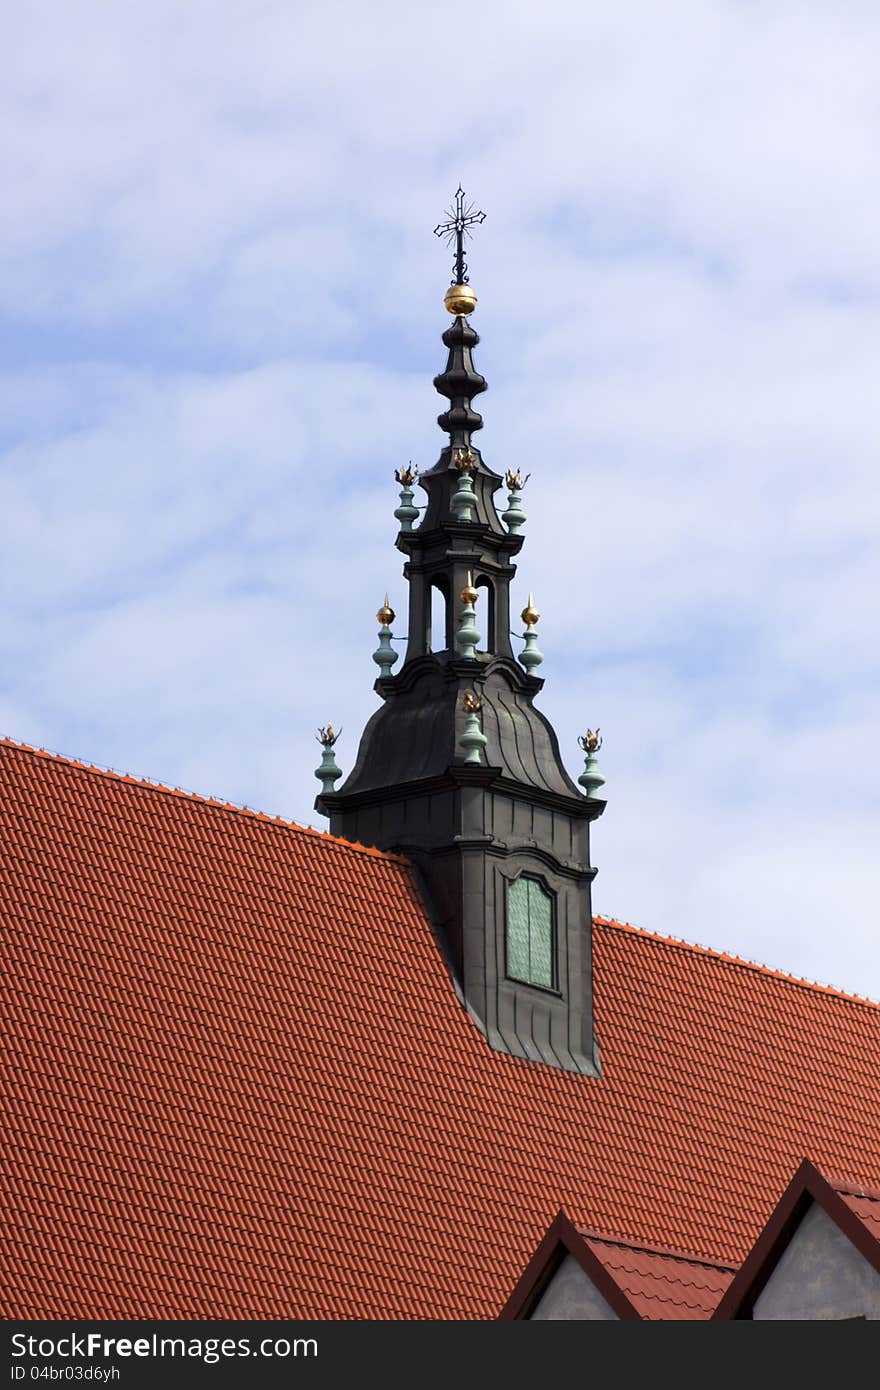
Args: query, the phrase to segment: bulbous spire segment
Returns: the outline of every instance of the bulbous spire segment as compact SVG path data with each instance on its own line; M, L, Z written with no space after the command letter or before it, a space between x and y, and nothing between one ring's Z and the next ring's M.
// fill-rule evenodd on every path
M465 448L469 446L471 433L483 427L482 417L471 407L472 398L487 389L487 381L475 370L472 359L472 350L479 342L479 336L464 316L457 316L452 325L442 334L442 340L448 349L448 359L444 372L435 377L433 383L436 390L450 401L450 408L438 417L438 425L450 435L452 446Z

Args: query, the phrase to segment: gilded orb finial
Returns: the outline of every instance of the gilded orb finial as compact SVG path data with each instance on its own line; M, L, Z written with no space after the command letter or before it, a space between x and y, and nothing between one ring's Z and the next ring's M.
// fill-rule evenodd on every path
M386 679L391 676L393 667L398 659L398 654L392 646L392 636L390 625L394 620L395 614L389 603L388 593L386 591L384 603L376 613L376 618L379 625L378 646L371 656L373 660L380 669L380 679Z
M477 600L479 596L479 591L473 586L472 577L472 573L469 569L467 573L466 584L460 594L460 599L463 604L468 605L473 605Z
M586 754L597 753L602 746L603 741L600 735L600 730L598 726L595 731L587 729L586 734L578 738L579 745Z
M521 617L524 624L528 627L534 627L540 619L541 614L536 608L534 604L532 593L529 591L527 606L522 610Z
M444 304L448 312L454 316L469 316L475 309L477 302L477 295L471 286L466 284L453 284L446 290L444 297Z

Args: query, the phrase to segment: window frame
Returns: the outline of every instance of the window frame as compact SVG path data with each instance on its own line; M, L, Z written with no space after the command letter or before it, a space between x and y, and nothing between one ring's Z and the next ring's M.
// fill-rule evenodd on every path
M504 956L505 978L512 983L559 997L561 993L558 981L559 975L558 922L557 907L558 895L542 875L526 870L522 870L509 878L504 874ZM548 896L550 907L550 930L551 984L547 985L512 973L510 966L510 893L514 885L523 881L535 883Z

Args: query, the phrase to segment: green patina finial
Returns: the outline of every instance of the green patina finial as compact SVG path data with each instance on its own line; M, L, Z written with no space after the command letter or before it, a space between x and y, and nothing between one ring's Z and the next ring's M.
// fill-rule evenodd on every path
M526 515L521 506L521 492L531 475L527 474L524 479L518 469L515 473L508 469L505 476L509 492L507 508L502 514L501 519L506 525L510 534L516 534L520 531L526 520Z
M471 449L457 449L453 457L454 466L459 472L458 487L451 500L453 515L457 521L468 523L473 521L476 501L473 484L472 474L477 464L477 457Z
M398 520L403 531L411 531L413 527L413 522L418 518L419 510L413 503L413 484L418 476L418 466L413 467L411 461L407 468L400 470L395 470L395 478L401 484L400 503L394 512L394 517Z
M527 605L522 612L521 617L526 629L523 634L525 646L518 659L530 676L541 663L544 658L537 646L537 634L534 629L540 618L540 612L535 608L532 595L529 593Z
M477 647L481 637L475 623L475 614L474 605L478 597L478 592L473 586L470 570L467 575L467 583L460 595L462 606L459 628L456 637L456 641L459 653L462 657L475 660Z
M603 743L598 726L595 731L588 729L585 735L578 739L579 745L586 754L584 771L578 779L578 783L583 786L588 799L597 799L596 794L599 788L604 785L605 779L599 770L596 756Z
M342 774L335 761L334 750L335 743L341 733L334 730L332 724L328 723L327 727L321 727L316 736L323 749L321 765L315 771L315 775L322 783L322 794L333 793L333 784Z
M373 660L380 668L380 678L388 678L391 674L391 669L400 655L391 647L391 640L392 634L390 624L394 621L395 615L389 604L388 595L386 591L384 605L377 611L376 618L380 625L379 632L379 646L373 654Z
M459 738L459 745L465 749L465 764L480 764L481 754L488 742L480 727L481 700L471 691L464 691L462 702L466 715L464 728Z

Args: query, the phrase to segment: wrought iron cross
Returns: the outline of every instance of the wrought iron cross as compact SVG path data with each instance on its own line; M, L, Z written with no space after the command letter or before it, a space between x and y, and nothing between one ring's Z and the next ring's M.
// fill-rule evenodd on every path
M454 272L453 284L468 284L467 265L464 254L464 238L471 235L470 228L483 222L486 215L483 211L474 211L474 202L466 203L464 191L459 184L455 197L454 205L448 209L448 220L437 225L434 229L434 234L439 237L445 237L449 246L455 246Z

